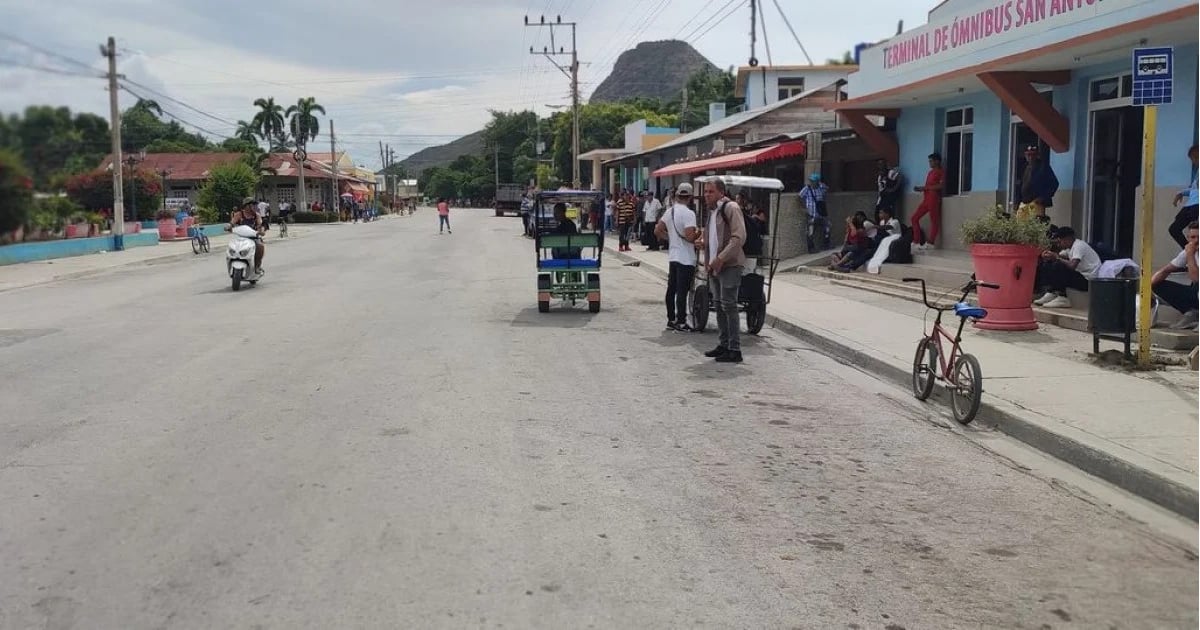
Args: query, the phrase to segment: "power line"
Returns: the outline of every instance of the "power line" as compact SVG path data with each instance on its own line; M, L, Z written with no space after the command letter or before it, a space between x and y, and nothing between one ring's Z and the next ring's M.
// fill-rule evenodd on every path
M735 13L744 7L749 0L733 0L739 3L731 10L701 33L697 36L687 38L691 41L697 42L710 32Z
M238 124L213 115L197 108L182 101L127 78L124 81L129 84L165 99L222 124L229 125L236 128Z
M76 71L66 70L30 63L7 59L0 59L0 65L5 66L22 68L59 75L68 76L90 78L105 78L104 74L99 72L87 73Z
M780 5L778 0L773 0L774 5L781 16L784 22L810 65L813 65L813 61L807 52L805 48Z
M43 54L87 69L92 71L96 70L89 64L84 62L38 46L30 43L10 34L0 32L0 39L6 40Z
M181 124L189 126L209 135L225 140L234 138L231 135L218 133L190 122L165 109L160 106L159 109L167 116ZM132 90L122 82L120 88L136 98L144 101L153 99L147 99L140 94Z

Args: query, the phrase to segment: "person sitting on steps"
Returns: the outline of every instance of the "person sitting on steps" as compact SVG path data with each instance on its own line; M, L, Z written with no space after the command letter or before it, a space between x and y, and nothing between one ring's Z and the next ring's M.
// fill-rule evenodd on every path
M1033 303L1048 308L1071 308L1071 303L1066 294L1068 288L1087 292L1089 280L1094 278L1101 265L1100 257L1092 247L1081 239L1076 238L1076 234L1072 227L1060 227L1056 233L1054 241L1061 251L1057 252L1046 250L1042 255L1042 259L1038 266L1034 287L1046 287L1046 292Z
M1194 220L1187 225L1185 230L1186 244L1179 254L1169 263L1157 271L1152 277L1152 288L1154 295L1183 314L1182 318L1170 327L1179 330L1195 330L1200 322L1200 294L1197 287L1200 282L1200 244L1200 223ZM1185 284L1169 280L1169 275L1186 270L1189 282Z

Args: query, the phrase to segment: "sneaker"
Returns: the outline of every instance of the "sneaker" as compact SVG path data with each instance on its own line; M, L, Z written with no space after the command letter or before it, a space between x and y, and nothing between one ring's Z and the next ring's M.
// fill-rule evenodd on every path
M742 363L743 361L742 353L739 351L731 351L717 357L716 358L716 362L725 363Z
M1171 326L1171 329L1176 330L1184 330L1195 329L1200 321L1200 312L1193 310L1184 314L1176 323Z
M728 348L719 345L714 349L704 353L704 356L710 358L717 358L723 356L728 353Z
M1052 291L1048 291L1041 296L1034 300L1034 305L1042 306L1058 297L1058 295Z
M1040 305L1046 308L1071 308L1072 304L1070 300L1065 296L1059 295L1055 295L1053 299Z
M674 325L675 330L679 332L693 332L693 329L687 323L683 322L679 322Z
M668 321L666 325L666 329L669 330L678 330L677 326L678 326L675 322L669 321Z

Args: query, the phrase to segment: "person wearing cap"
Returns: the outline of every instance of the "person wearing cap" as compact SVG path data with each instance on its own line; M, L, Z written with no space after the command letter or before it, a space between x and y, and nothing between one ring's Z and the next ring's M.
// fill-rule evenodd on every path
M828 193L828 186L822 181L820 173L812 173L799 195L807 210L809 220L807 237L809 252L815 251L815 236L817 229L822 229L824 237L822 249L827 249L831 242L830 227L826 202L826 197Z
M941 155L935 152L927 156L930 168L923 186L915 186L913 191L923 193L923 200L911 218L914 248L922 250L933 247L937 240L940 228L940 218L942 198L944 186L944 172ZM924 215L929 215L930 219L929 238L927 242L918 222Z
M255 259L255 267L259 274L263 273L262 263L265 253L265 247L261 238L264 231L262 218L257 214L257 201L252 197L245 197L242 201L241 207L232 213L228 231L236 226L243 225L253 227L258 233L259 237L256 244Z
M692 331L687 322L687 301L695 275L698 258L695 243L699 235L696 213L689 207L693 194L691 183L682 183L675 191L674 203L657 222L654 229L657 239L668 241L669 272L665 297L668 320L666 328L682 332Z
M1026 165L1019 182L1020 202L1016 213L1018 217L1045 216L1047 209L1053 206L1053 197L1059 187L1059 182L1050 165L1041 159L1041 153L1037 145L1030 145L1025 148Z

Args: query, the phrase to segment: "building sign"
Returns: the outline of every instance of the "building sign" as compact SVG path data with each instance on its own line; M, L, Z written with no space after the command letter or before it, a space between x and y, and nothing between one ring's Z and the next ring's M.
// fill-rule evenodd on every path
M933 60L984 48L993 43L999 43L1110 13L1134 5L1136 0L996 0L989 4L973 4L967 13L954 16L951 20L929 25L898 36L883 47L882 61L884 69L898 69L922 60Z
M1133 84L1132 88L1133 106L1163 105L1172 103L1173 81L1173 47L1160 47L1158 48L1139 48L1133 50Z

